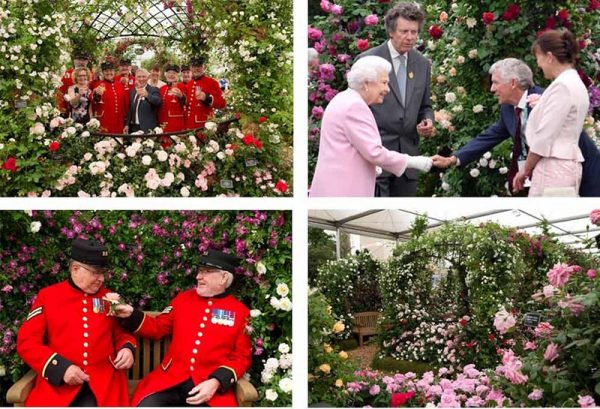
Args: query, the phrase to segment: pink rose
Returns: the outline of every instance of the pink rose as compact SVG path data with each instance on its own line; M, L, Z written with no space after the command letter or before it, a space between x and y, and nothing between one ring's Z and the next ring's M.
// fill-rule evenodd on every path
M516 324L516 320L514 316L510 313L506 311L504 307L495 314L494 325L496 329L497 329L499 333L504 334L511 328Z
M543 391L539 389L535 389L528 395L528 399L535 401L540 400L543 396Z
M343 14L343 10L342 6L336 5L335 4L331 6L331 12L335 15L339 15Z
M367 50L369 47L369 43L368 39L358 39L356 43L356 45L359 51L362 51L360 52Z
M314 106L312 109L312 115L315 119L319 120L322 118L324 111L322 107L318 106Z
M551 285L547 285L549 286L544 286L543 291L544 296L547 298L549 298L553 296L555 291L555 288Z
M558 348L556 344L552 343L550 343L547 347L545 352L544 355L544 359L550 362L553 362L558 356Z
M329 13L331 10L331 3L327 0L321 0L320 5L321 8L324 12Z
M536 328L535 327L535 332L536 336L541 337L545 337L551 335L554 328L549 322L540 322Z
M582 408L595 407L596 407L596 404L593 398L589 395L585 395L583 396L579 395L578 403Z
M586 274L587 274L587 277L591 279L595 279L597 276L597 272L595 270L591 269L589 269Z
M591 212L589 217L590 217L591 222L596 225L600 225L600 209L596 209Z
M376 14L372 14L365 17L364 20L365 25L370 26L372 26L377 25L379 20L377 15Z
M316 41L320 39L322 36L322 32L319 30L312 27L309 27L308 30L308 35L309 39Z
M537 345L536 343L531 341L526 341L528 342L525 342L524 350L533 350L537 349Z
M547 274L548 279L550 283L554 286L559 288L564 286L568 281L570 277L574 272L573 268L565 264L560 263L555 265Z

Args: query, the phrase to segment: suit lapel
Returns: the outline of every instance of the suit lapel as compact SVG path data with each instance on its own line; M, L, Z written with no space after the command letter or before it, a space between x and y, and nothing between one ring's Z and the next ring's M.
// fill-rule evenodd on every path
M391 72L389 76L390 80L390 87L395 97L400 105L402 105L398 83L398 81L389 49L387 40L385 43L381 45L381 51L380 56L386 59L392 65Z

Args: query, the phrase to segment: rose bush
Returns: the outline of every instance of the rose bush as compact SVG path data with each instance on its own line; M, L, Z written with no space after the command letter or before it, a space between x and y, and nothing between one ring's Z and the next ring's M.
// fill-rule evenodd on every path
M426 12L426 19L417 47L432 63L432 103L435 111L437 135L433 138L421 141L421 151L428 156L441 151L446 155L459 148L497 120L499 113L497 101L489 91L490 85L488 70L492 63L501 58L514 57L524 59L534 70L536 82L543 86L547 85L536 65L530 47L537 33L547 28L568 28L576 35L582 49L579 73L589 91L592 109L586 123L585 129L597 142L600 134L600 92L597 87L600 82L600 10L596 0L585 0L568 3L557 1L545 2L542 8L533 3L504 0L474 4L468 1L459 0L448 3L435 0L426 0L421 3ZM383 16L393 3L387 1L323 0L317 13L311 18L309 30L309 45L315 48L320 55L319 64L311 72L309 87L309 180L311 179L318 152L318 135L322 114L329 101L340 91L346 88L345 75L357 54L365 49L381 44L387 38L383 24ZM508 195L505 184L511 149L507 141L487 153L478 161L463 167L424 175L419 180L419 195L466 196ZM336 3L341 13L334 13L331 6ZM379 24L373 26L374 16L378 18Z
M18 328L29 311L34 296L42 287L64 280L68 275L68 257L72 239L79 236L92 237L104 242L109 250L111 270L107 277L107 287L120 294L123 300L145 310L162 310L177 293L193 286L198 257L209 248L229 250L243 259L231 291L251 309L252 320L247 329L253 341L253 363L248 375L260 394L259 404L265 406L284 406L291 403L292 332L291 277L291 212L230 211L195 212L191 211L102 211L34 211L29 213L0 211L0 292L0 333L4 337L0 349L0 366L3 370L0 380L4 390L24 373L25 367L15 351L15 338ZM268 389L279 395L276 400L265 399Z
M204 175L172 189L139 188L147 183L142 172L132 172L129 179L119 183L110 194L194 195L194 184L206 195L226 194L248 196L280 195L291 192L292 131L291 54L291 3L279 0L267 6L258 2L227 4L215 1L184 0L175 6L185 9L182 27L177 27L185 35L180 44L168 44L171 50L176 48L181 59L200 49L206 54L210 54L208 72L218 78L227 77L230 83L229 110L214 118L217 122L235 113L240 119L239 131L254 138L254 148L266 152L256 165L253 153L229 158L229 165L206 168L208 161L194 161L195 176ZM62 145L51 122L57 114L53 108L56 88L60 85L60 76L70 64L69 51L73 46L88 52L96 58L104 58L106 52L118 50L98 42L89 16L99 11L117 12L126 23L135 18L148 16L149 4L127 0L118 3L102 0L82 2L39 0L28 0L19 4L11 3L0 12L0 135L0 192L4 196L57 193L52 191L63 176L70 180L75 166L83 159L82 155L93 150L96 140L88 139L79 144L79 152L62 153L64 160L58 161L50 153L60 155ZM99 186L102 180L79 185L81 192L92 194L107 193L106 186ZM166 29L159 25L153 28L143 24L140 29L148 34L167 35ZM241 145L237 139L226 138L218 141L223 149L227 143ZM204 180L213 175L218 187ZM77 193L74 188L61 193L72 195ZM268 176L276 173L281 177L271 181ZM157 177L152 174L150 178L154 187ZM170 179L160 175L161 180L168 184ZM82 132L74 132L68 136L79 136ZM205 45L199 48L192 45L200 43ZM171 1L165 8L175 7ZM179 185L173 178L170 184Z

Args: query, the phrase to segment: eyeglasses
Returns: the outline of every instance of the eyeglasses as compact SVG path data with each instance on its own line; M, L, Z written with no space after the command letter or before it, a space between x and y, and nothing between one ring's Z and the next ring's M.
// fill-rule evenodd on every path
M78 266L87 271L91 273L95 276L104 276L108 271L108 269L92 269L88 268L82 264L78 264Z

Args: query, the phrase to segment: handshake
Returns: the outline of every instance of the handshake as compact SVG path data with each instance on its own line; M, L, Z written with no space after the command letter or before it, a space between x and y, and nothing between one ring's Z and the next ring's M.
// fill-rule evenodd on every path
M415 169L420 171L427 172L432 168L432 166L440 169L444 169L457 164L457 158L454 156L449 157L445 157L440 155L435 155L431 157L421 156L407 156L407 168Z

